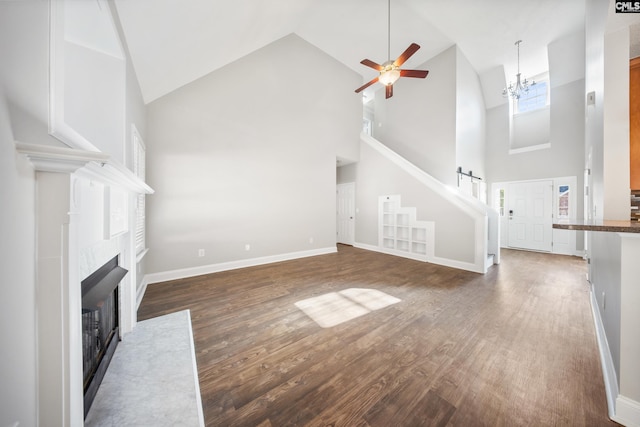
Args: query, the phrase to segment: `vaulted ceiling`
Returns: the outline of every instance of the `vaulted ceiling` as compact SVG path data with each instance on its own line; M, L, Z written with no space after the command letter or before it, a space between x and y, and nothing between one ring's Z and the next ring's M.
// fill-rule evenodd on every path
M295 33L364 77L363 82L375 77L376 72L359 63L365 58L381 63L387 59L388 0L117 0L116 5L145 102L149 102L226 65L291 33ZM390 57L395 58L413 41L422 47L402 68L414 68L456 43L479 74L503 65L508 75L515 74L516 60L515 41L521 39L521 67L523 74L534 75L548 69L546 46L556 39L584 30L584 0L428 0L390 0Z

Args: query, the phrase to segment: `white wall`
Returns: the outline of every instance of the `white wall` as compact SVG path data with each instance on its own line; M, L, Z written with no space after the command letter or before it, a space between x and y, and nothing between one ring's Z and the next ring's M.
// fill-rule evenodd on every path
M69 42L64 42L64 121L100 151L110 153L114 159L124 164L124 146L126 70L124 59L111 56L84 46Z
M49 93L48 73L49 65L48 45L49 33L49 5L45 2L0 2L0 33L0 50L3 59L0 68L0 78L3 85L8 105L14 139L51 145L62 145L59 141L48 135Z
M621 252L620 237L617 233L599 232L591 232L589 245L590 249L589 256L591 260L590 271L590 281L593 287L593 292L604 327L609 348L618 380L620 376L620 345L621 319L620 315L621 307L621 267L620 262Z
M60 1L51 2L51 82L51 119L50 128L53 134L71 147L110 153L112 159L124 165L125 149L126 55L122 48L111 11L112 7L104 0L93 2Z
M597 217L602 218L604 199L603 161L604 143L604 35L609 2L605 0L587 0L585 18L585 99L587 94L593 94L595 102L587 104L585 122L585 168L590 170L591 185L590 183L589 205L586 209L590 218Z
M353 163L348 165L337 167L336 176L336 180L338 184L356 182L357 164Z
M0 54L2 61L0 68L0 203L3 208L0 214L0 223L2 239L0 255L0 270L3 274L3 283L0 287L0 335L3 341L0 352L0 425L4 426L19 422L21 426L33 426L37 424L36 324L35 289L35 174L27 160L15 152L14 140L54 144L55 140L47 136L48 92L48 2L0 2Z
M460 50L456 48L457 55L456 62L456 167L461 167L464 172L472 171L474 176L485 178L485 158L486 146L485 142L486 132L485 126L486 120L486 109L480 80L476 72Z
M153 273L330 247L335 247L335 211L336 157L356 158L362 115L362 99L352 92L360 83L361 77L297 36L289 35L148 105L147 179L157 193L148 198L148 268ZM198 257L198 249L205 249L205 257Z
M0 198L3 208L0 213L2 248L0 252L0 270L3 274L3 284L0 288L0 336L5 344L0 349L0 426L10 425L17 421L22 425L36 425L36 328L34 256L35 244L34 216L35 182L34 172L27 160L15 152L14 141L5 97L0 91ZM5 11L0 6L0 16Z
M373 134L375 138L443 183L454 186L457 182L456 133L456 81L457 77L456 66L458 51L457 46L453 46L415 69L430 70L426 79L402 78L394 85L394 96L389 99L384 99L384 90L377 90L375 100L375 120Z
M629 165L630 151L629 96L629 28L625 27L617 31L605 35L604 60L605 65L604 74L604 130L603 165L604 200L600 212L596 211L596 217L614 220L628 220L630 216L630 169Z
M512 150L523 149L539 146L543 144L549 144L550 140L550 108L543 108L538 110L516 114L511 117L511 134L510 147Z

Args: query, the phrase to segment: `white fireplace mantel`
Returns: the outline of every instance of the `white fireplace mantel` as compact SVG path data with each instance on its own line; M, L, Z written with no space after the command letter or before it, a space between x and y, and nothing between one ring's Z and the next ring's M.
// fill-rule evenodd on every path
M38 363L37 368L39 412L39 425L82 426L84 422L83 393L81 308L81 284L80 257L88 249L81 246L80 226L95 209L88 208L79 189L81 182L97 182L106 187L118 187L134 199L136 194L153 193L152 189L123 166L112 160L109 155L103 152L16 142L16 151L30 160L36 172L36 234L37 238L36 267L36 298ZM135 256L132 232L112 238L106 236L97 245L115 250L130 273L120 284L120 327L123 334L132 330L136 322ZM103 223L106 216L98 215L97 224Z
M36 144L32 144L20 142L16 142L16 151L27 156L33 165L36 171L68 173L72 173L91 162L96 162L105 163L109 161L110 156L105 153L94 151L90 151Z
M110 185L115 185L139 194L151 194L155 191L128 169L112 159L109 154L97 151L90 151L78 149L16 142L16 150L28 157L36 171L47 172L70 173L78 172L82 176Z

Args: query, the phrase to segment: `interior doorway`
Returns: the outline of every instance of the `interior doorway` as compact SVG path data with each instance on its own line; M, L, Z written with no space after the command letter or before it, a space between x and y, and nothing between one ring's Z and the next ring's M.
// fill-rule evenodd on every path
M355 240L355 183L350 183L337 184L336 196L336 209L337 213L336 217L337 225L337 237L336 242L349 245L353 245Z

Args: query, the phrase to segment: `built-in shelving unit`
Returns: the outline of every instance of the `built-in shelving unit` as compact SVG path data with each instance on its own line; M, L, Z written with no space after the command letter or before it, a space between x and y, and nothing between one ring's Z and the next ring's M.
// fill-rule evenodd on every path
M417 221L416 216L416 207L402 207L400 195L379 196L379 245L385 252L397 255L426 261L429 255L433 255L433 235L434 223L429 221Z

